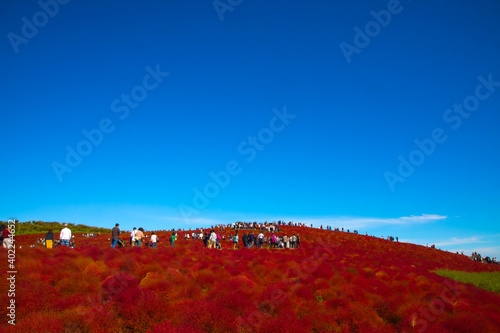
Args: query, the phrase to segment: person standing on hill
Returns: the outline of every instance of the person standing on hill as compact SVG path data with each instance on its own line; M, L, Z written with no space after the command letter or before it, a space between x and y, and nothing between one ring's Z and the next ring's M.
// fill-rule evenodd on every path
M253 246L252 245L255 241L255 236L252 232L250 235L249 233L248 240L248 247L249 249Z
M261 231L261 233L259 233L258 238L258 247L261 248L262 248L264 241L264 235Z
M177 233L173 232L170 238L170 244L174 249L175 247L175 241L177 237L176 238L176 234Z
M243 237L242 235L243 246L245 247L249 246L247 245L248 241L248 238L247 233L244 233Z
M206 231L204 235L202 238L202 240L204 244L205 248L207 248L207 245L209 237Z
M298 233L296 236L296 248L300 248L300 237Z
M143 228L139 228L136 233L135 236L135 241L136 239L135 246L141 247L142 245L142 238L144 238L144 235Z
M111 247L114 249L118 241L120 233L119 225L120 224L116 223L114 228L112 230L112 242Z
M214 230L211 230L211 234L210 235L208 244L208 248L215 248L217 239L217 236Z
M45 236L45 238L46 248L51 249L53 248L54 235L52 231L53 230L49 230Z
M3 240L2 243L2 247L5 248L9 249L9 248L11 245L12 244L10 236L11 236L11 232L9 228L5 225L2 225L0 230L2 231L1 235Z
M285 248L289 248L289 240L290 240L288 236L285 234L283 237L284 246Z
M236 246L239 250L239 246L238 239L239 239L238 234L238 230L236 230L233 242L233 249L236 249Z
M68 228L66 223L62 226L64 226L60 233L60 239L61 245L69 246L69 244L71 237L71 230Z
M136 233L137 231L136 227L134 227L130 235L130 245L131 247L134 246Z
M3 236L3 231L7 226L3 224L0 227L0 243L3 244L4 237Z
M277 246L277 239L274 233L271 237L271 246L272 248L276 248Z
M152 233L151 240L152 244L152 248L155 249L157 248L157 243L159 240L157 236L153 231Z

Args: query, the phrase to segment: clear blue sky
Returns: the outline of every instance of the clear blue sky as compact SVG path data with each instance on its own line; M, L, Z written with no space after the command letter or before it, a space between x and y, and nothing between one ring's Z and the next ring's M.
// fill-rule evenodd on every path
M481 251L485 255L500 256L499 204L500 80L500 2L492 0L482 1L250 1L187 1L62 1L7 1L3 1L0 10L2 76L0 193L0 219L60 221L110 227L119 222L123 230L141 226L148 230L193 227L244 220L290 220L355 229L379 236L395 235L404 241L437 246L449 250Z

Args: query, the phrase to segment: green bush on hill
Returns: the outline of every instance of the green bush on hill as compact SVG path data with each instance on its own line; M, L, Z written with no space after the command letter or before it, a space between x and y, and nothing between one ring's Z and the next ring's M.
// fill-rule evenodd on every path
M56 222L30 221L22 222L16 221L15 225L15 229L16 235L43 233L49 232L47 231L51 229L54 233L59 232L63 227L64 223ZM67 223L69 228L71 229L72 233L99 233L103 234L110 233L111 229L95 227L88 226L81 224L76 225L72 223ZM8 223L0 220L0 224L6 224Z

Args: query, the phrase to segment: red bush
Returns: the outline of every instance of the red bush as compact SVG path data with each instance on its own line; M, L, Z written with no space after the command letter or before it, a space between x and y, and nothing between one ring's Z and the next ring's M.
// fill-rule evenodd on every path
M303 332L312 331L379 332L416 331L425 323L427 332L478 331L478 327L488 331L500 331L500 296L475 287L456 284L431 272L438 268L472 271L500 271L500 267L473 262L465 257L416 245L391 242L373 237L315 229L284 226L287 235L301 233L302 246L301 250L255 249L231 250L225 241L223 250L205 249L201 241L185 240L180 232L175 250L163 241L156 250L144 247L111 249L107 237L81 238L76 234L77 248L58 247L54 249L30 248L25 246L44 235L17 236L16 244L26 244L16 253L18 272L16 302L17 328L22 326L25 332L168 332ZM443 289L456 296L452 303L441 301ZM0 311L0 330L5 327L7 316L4 306ZM161 240L166 240L169 233L157 232ZM9 284L0 280L0 287L5 290ZM430 318L429 311L439 312ZM7 301L6 292L0 300Z

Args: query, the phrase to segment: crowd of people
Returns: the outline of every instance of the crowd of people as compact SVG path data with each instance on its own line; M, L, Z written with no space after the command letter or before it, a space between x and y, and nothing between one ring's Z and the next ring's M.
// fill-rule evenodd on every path
M184 233L184 240L201 240L206 248L213 248L222 249L223 242L229 242L233 249L240 249L240 240L244 248L250 248L254 247L261 248L264 246L275 249L293 249L300 248L301 242L299 233L295 233L290 236L286 234L278 235L281 231L280 226L310 227L304 223L285 222L280 220L280 221L269 223L267 221L263 223L253 222L239 222L215 225L209 232L203 230ZM120 238L121 233L118 222L112 230L110 239L112 248L131 247L139 247L146 246L156 249L160 239L153 231L149 237L142 227L138 228L134 227L130 234L128 244ZM72 247L76 247L71 231L65 223L64 228L61 230L59 240L54 240L54 235L51 229L46 235L45 239L41 240L47 248L51 248L60 245ZM175 243L177 239L177 232L173 229L168 239L170 246L175 248ZM90 233L82 234L84 238L100 236L100 234ZM340 231L344 232L344 228L336 228L334 229L330 226L326 226L326 230ZM398 241L398 237L387 236L387 240ZM226 229L234 230L234 234L230 233L226 236ZM353 233L358 234L358 230L354 230ZM215 229L218 229L219 233L215 233ZM265 233L272 233L268 237ZM319 229L324 229L322 224ZM347 229L348 234L351 231Z
M240 240L244 247L250 248L252 247L261 248L266 245L269 248L289 248L291 249L300 248L300 237L299 233L289 236L285 234L281 236L276 234L280 229L281 221L277 224L241 222L225 225L220 225L216 226L209 231L202 230L184 233L184 240L202 240L205 248L211 248L222 249L223 242L227 241L235 249L240 249ZM129 243L130 247L136 246L140 247L144 245L156 249L159 242L159 237L153 232L148 236L143 228L138 228L134 227L130 234ZM111 241L111 248L122 247L127 246L124 241L119 238L121 233L118 222L112 230ZM168 239L171 247L175 247L175 243L177 239L177 232L173 229ZM230 233L226 236L225 232L226 228L234 229L234 234ZM264 235L264 232L273 233L268 236ZM215 233L215 228L218 228L219 233ZM251 228L258 232L250 232ZM300 226L306 226L301 224Z
M492 264L500 264L497 260L497 258L496 257L490 258L489 256L483 257L479 253L475 252L472 252L471 259L474 261L478 261L483 263Z
M275 249L296 249L301 247L301 241L299 233L295 233L290 236L286 234L280 235L276 234L281 232L280 226L287 226L308 227L308 225L303 223L298 223L279 221L271 223L266 222L262 223L254 222L239 222L231 223L226 225L222 224L214 226L208 231L202 230L185 232L183 236L185 240L201 240L205 248L223 249L222 248L225 241L234 249L240 249L240 240L244 248L251 248L253 247L260 248L265 247ZM51 248L61 246L76 247L74 236L65 222L59 236L59 240L55 240L53 231L49 230L43 239L38 240L38 244L42 243L46 248ZM142 227L138 228L134 227L130 234L128 245L131 247L138 247L145 246L156 249L160 240L157 234L153 231L149 237ZM120 237L121 233L118 222L116 223L110 239L112 248L121 247L126 247L127 245ZM4 248L8 247L11 240L9 236L10 230L4 225L0 225L0 241ZM472 260L490 264L500 264L495 257L491 258L487 256L483 257L475 251L471 256ZM169 243L171 247L175 248L175 243L177 239L177 232L173 229L168 238ZM326 230L340 232L344 232L344 228L333 228L330 226L326 226ZM93 237L100 236L100 234L88 233L81 236L84 237ZM398 237L387 236L386 240L399 242ZM234 230L234 234L231 232L226 236L226 229L230 229ZM353 230L353 234L358 234L358 230ZM430 248L436 248L433 244ZM324 229L321 224L320 229ZM218 233L214 230L218 228ZM37 247L35 243L32 247ZM348 234L351 231L347 229ZM383 235L381 238L386 239Z
M59 246L67 246L71 248L77 247L76 246L76 242L75 244L74 236L66 223L62 225L64 227L61 231L59 235L59 240L55 240L53 231L49 230L42 241L46 248L51 248Z
M240 240L244 247L249 248L255 247L260 248L266 246L269 248L289 248L291 249L300 248L300 236L298 233L291 236L285 235L280 236L275 233L279 231L279 227L263 227L262 230L257 229L257 232L242 232L242 235L240 239L240 230L249 230L237 228L234 233L225 234L218 233L213 229L204 232L202 228L200 232L192 232L191 236L189 233L184 235L184 240L202 240L205 247L221 249L222 247L222 243L227 241L231 245L233 249L240 249ZM272 234L268 236L263 233L267 231Z
M96 237L100 236L100 233L85 233L81 235L83 236L81 237L85 238Z
M39 239L36 244L33 244L29 247L36 247L40 245L50 249L54 248L58 246L67 246L71 248L76 248L76 243L74 237L75 236L71 234L71 230L67 226L67 224L63 224L64 228L61 230L58 241L56 240L54 234L52 230L50 230L46 233L44 238Z
M142 227L138 228L134 227L130 234L129 241L129 247L142 247L143 245L155 249L157 248L157 244L161 241L157 235L153 231L149 237L145 231ZM115 248L118 244L118 247L125 247L127 246L125 242L119 238L121 232L119 228L119 224L117 222L115 226L112 230L111 247ZM175 242L177 239L177 233L173 230L169 240L170 246L175 247Z
M340 228L336 227L337 228L332 228L332 227L328 225L325 227L327 231L328 230L338 232L344 232L344 228ZM384 237L383 235L379 238L384 239L386 239L390 241L394 241L399 242L399 238L398 237L390 236ZM352 231L355 234L359 234L357 229ZM349 233L351 232L350 229L347 229L346 232ZM368 232L365 232L365 235L369 237ZM323 225L320 225L320 229L323 229ZM374 235L370 235L370 237L375 237Z

